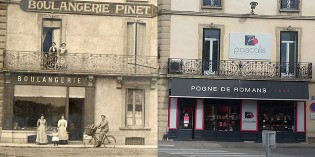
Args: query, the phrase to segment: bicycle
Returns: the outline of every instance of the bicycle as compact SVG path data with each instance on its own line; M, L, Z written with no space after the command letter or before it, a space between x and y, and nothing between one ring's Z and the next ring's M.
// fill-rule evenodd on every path
M95 136L95 131L96 133L97 128L92 128L86 127L85 130L85 135L83 139L83 140L84 147L96 147L100 140ZM115 137L111 135L106 135L106 133L101 142L101 145L104 145L104 147L108 147L115 148L116 142L116 141Z

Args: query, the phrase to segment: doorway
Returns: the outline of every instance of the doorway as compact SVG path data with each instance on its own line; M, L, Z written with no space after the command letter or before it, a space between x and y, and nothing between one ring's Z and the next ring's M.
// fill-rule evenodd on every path
M178 137L182 139L194 139L195 119L195 111L196 99L179 99L179 121L179 135Z
M71 141L75 141L82 140L83 132L83 120L82 115L83 117L84 98L69 98L69 115L68 122L69 140Z

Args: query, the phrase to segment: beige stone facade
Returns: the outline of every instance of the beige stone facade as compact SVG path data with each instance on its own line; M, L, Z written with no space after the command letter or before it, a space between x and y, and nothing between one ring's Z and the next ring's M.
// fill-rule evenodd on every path
M35 129L29 129L33 126L22 126L18 129L14 129L14 125L17 120L16 102L19 100L25 103L33 98L37 104L48 104L36 97L47 97L47 101L56 106L61 105L62 111L70 122L74 110L80 111L80 129L83 135L84 127L90 123L98 124L103 114L107 116L110 129L109 134L115 136L118 144L157 145L157 136L158 92L157 83L158 73L157 50L157 18L156 11L158 3L154 0L127 0L105 1L87 1L81 2L85 8L81 13L79 8L74 12L25 11L20 6L20 2L5 2L1 7L1 30L2 36L0 35L6 60L4 67L5 82L6 90L4 100L6 108L2 109L1 100L0 109L2 131L0 136L1 142L9 142L28 143L36 133ZM57 53L55 57L49 60L48 45L50 46L52 42L56 43L58 49L62 43L66 43L67 51L66 55ZM92 7L108 6L114 6L106 9L120 9L121 13L106 14L106 10L100 11L94 8L94 13ZM71 103L81 103L82 110L78 110L71 107ZM47 111L40 111L45 113L47 118L54 122L54 118L49 117ZM81 140L81 134L72 139ZM122 11L122 7L129 6L128 10ZM47 2L51 5L50 1L35 1L41 3ZM36 92L28 91L30 89L36 89ZM50 128L56 125L48 123ZM25 118L39 118L34 116ZM44 89L55 91L48 92ZM64 100L64 104L58 102ZM1 118L6 119L4 123ZM15 91L20 88L20 92Z
M220 4L211 6L211 1L206 1L198 0L194 1L188 0L180 0L164 1L162 0L158 2L162 10L159 17L159 45L161 56L161 67L167 67L167 58L175 58L183 60L202 60L204 51L203 30L207 29L220 30L220 41L219 48L220 54L218 60L223 61L241 61L245 62L249 61L276 62L282 62L281 57L281 32L296 32L298 37L297 42L298 42L296 58L296 62L305 63L313 63L314 59L313 51L315 48L313 43L314 39L315 15L310 6L314 6L315 4L312 0L304 0L288 4L284 1L258 1L258 6L254 9L254 13L251 13L251 7L248 1L244 2L223 0L219 1L212 1ZM255 76L248 77L244 76L219 76L215 75L206 76L195 71L193 61L187 61L187 67L193 69L181 69L191 71L186 73L167 73L167 68L165 68L167 74L164 79L160 84L166 87L160 87L159 96L164 98L159 99L159 140L161 140L164 133L168 130L170 117L168 108L170 103L168 93L170 87L167 81L172 78L205 78L210 80L221 79L243 80L284 81L303 81L308 83L309 99L305 101L305 119L306 129L304 130L306 135L306 140L313 137L315 128L312 124L314 120L310 116L312 112L309 105L313 103L314 89L313 85L314 81L314 74L310 73L311 78L293 78L287 79L279 77L279 78ZM270 58L266 59L255 58L251 59L240 58L236 59L232 57L230 53L233 33L256 34L267 34L271 36L270 54ZM314 66L309 69L311 72ZM167 101L162 103L165 99ZM201 66L196 64L195 66Z

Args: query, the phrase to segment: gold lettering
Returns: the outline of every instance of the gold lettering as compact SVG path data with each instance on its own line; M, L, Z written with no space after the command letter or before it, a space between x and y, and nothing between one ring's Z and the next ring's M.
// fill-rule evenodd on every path
M100 5L98 4L92 4L92 8L91 11L97 13L99 13L99 9Z
M56 9L54 4L56 3L53 1L52 0L51 5L52 5L51 10L57 10L55 11L59 10L57 7Z
M141 6L137 6L136 9L136 14L143 14L143 7Z
M67 11L68 11L67 4L66 2L61 2L60 10Z
M58 83L59 79L58 81L58 77L55 77L55 83Z
M21 82L21 76L18 76L17 79L18 82Z
M36 7L38 10L42 9L43 7L43 2L42 1L38 1Z
M129 8L125 10L125 14L135 14L135 9L136 11L135 6L126 6Z
M143 6L145 10L145 13L143 14L148 15L149 13L150 6Z
M124 6L122 5L116 5L116 12L114 13L119 13L119 12L124 10Z
M88 11L91 12L91 3L84 3L84 11Z
M39 77L36 77L37 82L41 82L39 79Z
M43 77L42 82L46 82L46 77Z
M48 77L48 82L53 82L53 78L52 77Z
M76 6L77 11L83 11L84 8L83 3L77 3Z
M81 82L81 78L78 78L77 81L78 84L82 83Z
M72 2L69 2L69 9L67 10L72 11L76 11L76 5L75 4L77 3L73 4Z
M50 8L50 6L51 2L46 3L48 2L46 1L43 2L44 8L45 10L49 10Z
M28 3L28 9L35 9L36 7L36 1L34 1L30 0Z
M33 76L31 76L31 82L35 82L35 77Z
M102 4L103 7L102 12L109 13L110 12L109 8L109 4Z
M27 82L28 81L28 77L26 76L24 76L24 82Z
M71 78L67 78L67 83L71 83Z

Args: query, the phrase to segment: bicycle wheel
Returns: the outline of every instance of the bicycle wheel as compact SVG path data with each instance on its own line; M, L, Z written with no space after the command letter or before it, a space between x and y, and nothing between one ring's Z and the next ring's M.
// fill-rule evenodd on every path
M85 147L93 147L97 144L96 139L91 136L86 135L83 139L84 148Z
M116 142L116 140L114 136L110 135L106 135L103 139L102 143L103 143L105 147L115 148Z

